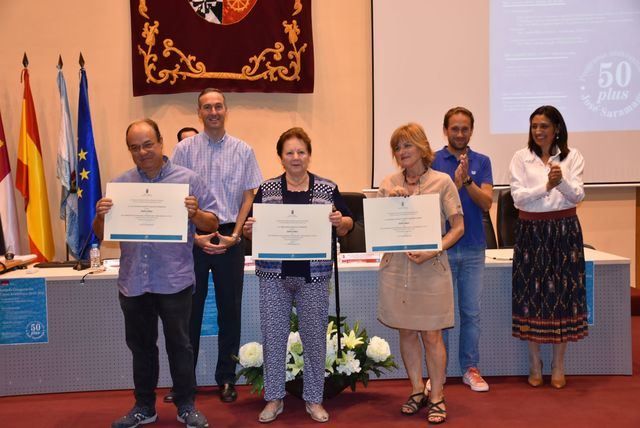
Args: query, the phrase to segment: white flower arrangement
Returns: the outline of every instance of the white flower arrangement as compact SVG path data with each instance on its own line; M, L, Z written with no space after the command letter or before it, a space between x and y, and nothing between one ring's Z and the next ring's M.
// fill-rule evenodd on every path
M374 361L377 362L382 362L386 360L389 356L391 354L389 345L387 341L377 336L373 336L369 341L369 345L367 348L366 355Z
M342 322L343 327L341 337L341 356L338 355L338 341L335 317L329 317L326 336L325 380L337 385L340 390L349 385L355 391L357 381L362 382L366 387L372 373L379 377L384 369L388 371L397 367L391 354L388 342L380 337L375 336L369 339L365 330L360 328L357 322L352 330L346 323ZM238 361L242 367L238 374L238 378L245 377L248 383L252 385L252 391L260 393L264 387L262 346L256 342L250 342L240 348ZM301 381L304 368L304 351L298 330L297 317L292 313L291 330L288 338L287 347L286 378L287 386Z
M242 346L239 351L239 363L244 367L261 367L263 364L263 349L262 345L257 342L251 342Z

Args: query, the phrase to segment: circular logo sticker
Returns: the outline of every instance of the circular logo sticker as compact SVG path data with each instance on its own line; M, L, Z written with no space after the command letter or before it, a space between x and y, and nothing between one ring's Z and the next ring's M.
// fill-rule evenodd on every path
M234 24L240 21L246 17L252 9L258 0L188 0L193 10L202 18L211 23L217 24L228 25Z
M33 340L37 340L42 338L45 333L45 328L43 324L39 321L33 321L28 323L26 327L26 336Z
M613 51L597 56L588 63L579 79L580 85L580 100L587 109L605 118L619 118L627 115L640 106L640 61L632 55L623 51Z

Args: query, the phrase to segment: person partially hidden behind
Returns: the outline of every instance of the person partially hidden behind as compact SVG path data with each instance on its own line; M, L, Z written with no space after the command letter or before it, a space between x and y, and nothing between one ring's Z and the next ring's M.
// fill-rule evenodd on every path
M463 107L455 107L448 110L444 117L443 132L449 144L436 152L432 167L436 170L447 173L454 181L458 190L464 213L464 235L447 252L451 269L454 287L457 288L457 306L460 315L458 359L463 378L463 383L470 386L471 390L478 392L489 391L489 385L482 377L478 368L480 357L479 347L480 335L481 298L483 286L486 241L483 222L483 212L487 212L492 204L492 192L493 184L490 158L470 149L469 144L474 128L474 118L472 112ZM443 333L443 339L448 351L448 328ZM426 389L430 389L429 380Z
M194 407L195 379L193 368L193 352L189 337L189 320L195 281L192 250L195 228L210 231L216 230L218 226L215 201L203 180L191 170L173 164L163 153L162 137L156 123L151 118L133 122L126 130L127 147L136 166L112 181L119 183L180 183L189 185L189 193L184 202L188 220L187 243L120 242L121 255L118 280L119 300L124 317L126 342L133 356L133 373L135 405L127 414L112 423L112 428L130 428L156 421L155 399L159 373L158 326L158 316L162 321L170 370L175 392L174 402L177 408L177 419L189 428L205 428L209 426L206 417ZM102 239L104 235L104 219L115 203L107 196L97 202L93 228L97 238Z
M177 133L177 143L185 139L193 136L198 134L198 130L192 127L182 127ZM164 396L163 401L169 403L173 402L174 398L174 392L173 387L170 392Z
M184 127L179 130L177 134L177 141L179 142L186 139L187 138L194 136L198 134L198 130L192 127Z

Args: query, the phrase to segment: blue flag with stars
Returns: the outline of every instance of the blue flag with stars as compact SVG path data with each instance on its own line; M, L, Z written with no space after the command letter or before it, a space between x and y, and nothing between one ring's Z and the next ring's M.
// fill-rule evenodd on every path
M79 241L84 248L80 249L79 259L87 259L91 244L98 241L92 231L92 224L95 213L95 207L98 200L102 198L100 174L92 127L88 95L88 84L85 69L81 68L81 75L79 95L78 118L78 138L77 171L78 215Z

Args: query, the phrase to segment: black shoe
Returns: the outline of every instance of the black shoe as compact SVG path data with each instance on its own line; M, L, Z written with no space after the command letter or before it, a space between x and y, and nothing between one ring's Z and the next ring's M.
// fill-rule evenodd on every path
M232 384L225 384L220 387L220 400L227 403L234 402L237 398L237 392L234 385Z
M173 390L169 390L171 391L166 395L164 396L163 401L166 403L172 403L174 402L175 394Z

